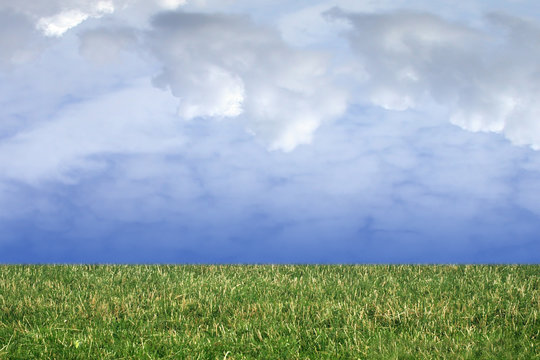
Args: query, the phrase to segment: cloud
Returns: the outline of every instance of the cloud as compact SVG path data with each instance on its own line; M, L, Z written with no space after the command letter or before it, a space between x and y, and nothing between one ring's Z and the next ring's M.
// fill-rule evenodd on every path
M173 10L185 4L186 0L102 0L98 1L90 0L51 0L38 2L30 0L20 0L16 1L6 0L0 0L0 10L8 11L20 14L25 16L32 21L35 27L44 35L48 37L60 37L69 30L81 24L88 19L97 18L112 14L118 11L122 12L126 11L141 11L147 16L152 13L161 9Z
M58 37L64 34L68 30L78 25L90 17L91 15L80 10L76 9L72 10L63 11L51 17L40 18L37 24L37 28L42 31L44 35ZM98 17L102 14L100 12L91 17ZM109 8L108 11L113 12L115 8Z
M39 34L35 30L31 21L28 17L22 14L0 8L0 71L3 68L13 67L20 64L28 62L34 58L39 51L44 46L43 42L39 40Z
M136 32L134 29L126 27L118 27L114 28L100 28L84 31L79 34L80 43L79 46L79 51L82 56L96 64L103 65L109 65L112 63L121 61L123 55L130 52L137 53L138 40Z
M415 11L372 14L333 13L340 21L318 29L324 4L278 2L247 16L214 13L215 5L233 14L261 6L246 2L207 2L207 14L169 11L177 6L198 10L204 8L203 2L155 1L113 1L115 12L100 18L93 1L71 0L40 2L0 0L0 62L11 68L0 75L0 261L202 261L307 262L438 261L538 261L539 204L540 152L512 145L495 131L530 144L537 139L534 104L524 107L538 92L533 78L538 65L533 22L496 14L480 22L456 21ZM35 27L39 20L77 10L89 18L56 37L47 37ZM376 11L394 1L354 3L365 11ZM305 5L311 6L290 16L275 18ZM335 43L339 31L349 31L349 36ZM45 44L50 46L37 57L31 54Z
M103 170L104 163L95 157L107 153L119 154L146 153L168 153L179 147L183 141L181 135L174 131L175 117L166 111L173 106L172 97L150 86L148 79L142 79L128 86L81 103L75 103L65 106L63 110L55 116L54 121L44 122L32 128L21 131L0 143L0 172L3 178L33 184L38 184L47 180L66 182L76 182L88 172Z
M4 8L27 16L35 23L35 27L42 32L45 36L58 37L62 35L68 30L80 24L88 18L98 18L104 15L113 13L115 9L114 0L93 1L85 0L61 0L41 2L37 3L32 1L27 1L23 0L14 2L8 0L0 2L0 9ZM117 3L125 2L125 0L117 1Z
M63 247L75 251L59 261L76 261L81 256L88 261L161 261L335 262L534 261L536 254L526 242L536 238L539 227L538 217L515 209L515 197L535 199L533 182L538 176L537 164L540 153L512 146L502 138L491 134L473 134L441 121L434 123L421 112L390 112L373 107L360 114L349 114L347 118L320 128L311 144L289 153L266 151L233 123L216 119L179 123L184 140L178 151L153 152L129 141L131 149L121 150L113 138L121 139L122 132L113 133L100 121L103 140L113 152L92 157L107 171L87 171L75 182L65 185L48 182L17 192L17 186L8 186L6 205L21 218L30 220L25 226L28 245L36 253L28 257L50 261ZM527 167L529 183L516 187L513 177ZM83 149L89 145L73 130L69 130ZM4 260L17 251L6 248L2 253ZM84 126L79 131L95 139ZM56 251L41 251L49 246ZM71 128L82 127L80 121Z
M158 0L158 2L163 8L173 10L186 3L186 0Z
M490 14L485 17L485 24L478 28L445 20L440 17L426 13L403 11L376 14L350 13L336 8L326 13L329 18L347 19L354 28L347 34L352 49L357 59L357 70L362 76L358 78L363 99L386 109L400 111L412 108L421 108L433 100L445 108L452 123L472 132L484 131L502 133L516 145L529 145L536 150L540 149L540 126L538 120L540 105L537 100L540 95L540 26L535 22L501 14Z
M328 71L327 59L320 53L294 49L285 44L276 32L264 27L256 25L243 16L172 12L156 15L152 21L152 29L148 35L147 43L153 54L163 64L163 70L154 82L157 86L169 89L179 100L178 114L185 119L212 117L240 117L248 130L268 143L270 149L293 150L297 145L310 143L315 130L324 122L340 116L346 109L346 94L332 84Z

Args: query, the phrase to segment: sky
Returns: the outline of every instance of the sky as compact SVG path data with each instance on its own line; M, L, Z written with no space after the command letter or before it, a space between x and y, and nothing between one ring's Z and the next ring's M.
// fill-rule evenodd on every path
M540 263L540 4L535 0L338 0L292 1L278 0L0 0L0 263Z

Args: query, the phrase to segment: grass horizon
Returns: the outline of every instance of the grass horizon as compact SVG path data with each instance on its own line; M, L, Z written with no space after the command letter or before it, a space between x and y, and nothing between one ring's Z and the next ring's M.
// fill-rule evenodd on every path
M0 265L0 358L99 359L135 358L162 359L407 359L430 358L475 359L539 359L540 265L306 265L253 264L247 265L115 265L109 264L43 265Z

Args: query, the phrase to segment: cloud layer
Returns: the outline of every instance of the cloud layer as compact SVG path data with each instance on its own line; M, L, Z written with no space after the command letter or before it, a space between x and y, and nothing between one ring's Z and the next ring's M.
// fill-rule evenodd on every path
M514 14L523 12L523 2L511 6L502 1L469 3L456 8L453 2L402 1L348 2L225 1L118 0L98 2L86 0L0 1L0 230L0 262L538 262L540 222L540 160L539 97L539 25L532 10L529 19ZM509 11L483 13L495 6Z
M144 5L140 2L123 0L92 1L58 0L44 6L34 6L26 1L1 4L6 20L3 24L12 28L11 19L18 17L15 36L0 38L4 66L31 60L44 41L37 35L57 37L88 19L111 15L124 22L137 11L147 18L160 9L170 10L150 18L150 30L125 27L104 26L81 33L81 52L88 58L102 63L118 56L119 51L129 50L138 55L149 53L161 63L162 71L153 83L169 90L179 99L178 114L185 119L211 117L240 118L247 130L261 138L272 149L291 151L298 145L309 143L319 125L342 115L350 102L362 103L368 101L389 110L401 110L421 107L431 100L443 106L451 123L473 132L486 131L501 133L517 145L530 145L534 150L540 147L540 130L536 119L540 113L536 100L538 93L540 27L537 22L499 13L490 13L474 26L416 10L375 13L356 13L335 8L320 15L325 5L318 4L302 14L304 22L314 17L325 18L330 23L339 19L348 21L352 28L347 34L355 61L342 54L335 60L326 52L294 48L283 41L278 32L265 25L256 24L244 16L206 13L190 13L169 11L185 5L185 1L155 1ZM291 17L282 22L290 39L292 22L299 17ZM327 27L317 35L325 38L324 31L335 31L342 28ZM336 70L336 61L348 64ZM345 86L342 78L354 79ZM374 8L389 9L388 3Z

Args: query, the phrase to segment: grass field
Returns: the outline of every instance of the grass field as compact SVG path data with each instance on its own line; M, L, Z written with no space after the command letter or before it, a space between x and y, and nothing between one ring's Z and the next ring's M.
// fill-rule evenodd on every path
M540 359L540 266L85 266L0 266L0 359L360 359Z

